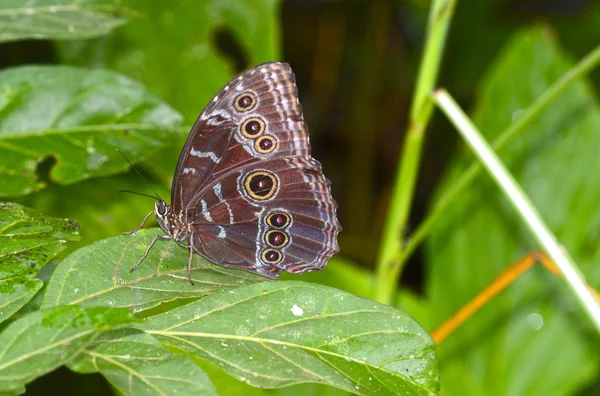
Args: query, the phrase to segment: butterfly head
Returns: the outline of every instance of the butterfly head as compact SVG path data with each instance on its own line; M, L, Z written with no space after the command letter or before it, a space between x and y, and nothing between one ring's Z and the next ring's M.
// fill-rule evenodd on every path
M171 225L172 225L170 220L171 216L171 208L164 200L160 200L155 202L155 209L154 211L158 222L162 229L169 234L172 234Z

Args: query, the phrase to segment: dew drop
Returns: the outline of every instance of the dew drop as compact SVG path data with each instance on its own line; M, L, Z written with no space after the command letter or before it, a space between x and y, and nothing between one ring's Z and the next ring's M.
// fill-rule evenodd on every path
M543 327L544 323L543 317L538 313L532 313L527 316L527 322L530 327L534 330L539 330Z
M295 304L294 304L292 308L291 309L292 314L295 316L302 316L304 312L303 309Z

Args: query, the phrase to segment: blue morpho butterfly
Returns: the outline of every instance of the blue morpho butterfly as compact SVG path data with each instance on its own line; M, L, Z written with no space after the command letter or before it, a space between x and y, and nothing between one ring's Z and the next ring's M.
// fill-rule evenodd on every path
M259 65L240 74L221 89L199 116L188 137L179 159L172 184L171 205L159 199L138 228L128 234L137 232L153 212L166 235L154 236L143 256L131 270L135 270L145 258L157 239L173 239L179 244L189 249L188 278L192 285L191 270L192 256L195 251L218 265L246 270L274 279L284 270L293 273L302 273L323 269L331 256L339 251L337 236L341 229L336 217L337 206L331 195L329 182L323 175L320 163L311 157L309 138L297 92L294 74L288 64L271 62Z

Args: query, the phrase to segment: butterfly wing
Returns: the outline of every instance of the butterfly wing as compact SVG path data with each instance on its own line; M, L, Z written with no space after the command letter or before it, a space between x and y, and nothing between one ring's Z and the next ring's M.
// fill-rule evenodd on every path
M196 249L219 264L247 269L271 277L277 276L282 269L297 274L324 268L329 258L338 251L337 237L340 227L335 214L337 206L331 197L329 183L322 173L320 164L312 158L300 157L287 157L266 160L259 163L253 163L237 168L213 183L201 199L197 211L202 214L196 218L196 225L202 232L195 235L193 242Z
M331 196L329 182L323 175L320 164L310 157L310 146L306 127L298 99L294 76L288 64L268 63L246 71L221 90L199 119L191 133L180 159L173 188L173 205L177 212L176 200L193 221L192 243L195 250L220 265L245 269L273 278L282 270L298 273L322 269L331 255L338 251L337 237L340 227L335 214L337 207Z
M299 156L310 156L310 148L306 127L297 95L297 90L293 73L289 65L276 62L269 62L245 71L230 81L211 101L198 118L190 133L180 156L172 184L172 206L176 212L194 206L196 202L191 202L207 184L217 179L231 169L252 162L274 157Z

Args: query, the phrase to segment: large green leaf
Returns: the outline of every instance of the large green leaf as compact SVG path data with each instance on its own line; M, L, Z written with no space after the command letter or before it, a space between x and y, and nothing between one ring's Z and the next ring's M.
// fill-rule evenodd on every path
M280 281L255 284L209 296L171 311L151 317L139 327L171 348L177 349L197 358L206 359L243 381L254 386L272 388L307 382L323 383L359 394L380 395L401 394L430 394L436 392L438 385L437 363L434 354L435 346L428 333L409 317L396 309L325 286L291 281Z
M42 307L46 308L59 305L78 304L85 306L99 306L124 307L137 311L149 308L164 302L180 298L198 297L219 291L237 288L246 284L264 280L263 277L239 270L226 269L211 263L197 254L194 255L192 275L196 285L192 286L187 280L187 267L189 251L171 240L167 241L159 240L150 251L148 256L136 271L129 273L129 271L143 255L149 243L156 234L165 234L161 229L141 230L134 235L114 237L102 240L75 251L58 265L49 282Z
M77 39L88 38L106 34L111 30L125 23L132 12L127 8L120 5L121 0L3 0L0 4L0 42L24 39Z
M136 330L126 329L121 329L102 334L89 344L69 366L72 370L83 373L99 372L107 378L111 384L124 394L129 395L152 394L167 395L171 394L184 395L217 395L216 390L207 376L193 360L187 357L174 355L168 351L153 337Z
M54 308L50 310L32 313L10 324L0 335L0 392L8 392L23 391L24 385L34 379L66 363L76 355L102 332L107 331L124 324L133 322L129 311L122 309L114 309L98 307L85 309L75 306Z
M181 116L155 97L147 93L142 85L116 73L100 70L89 70L58 66L34 66L14 68L0 72L0 86L3 94L0 99L0 176L4 182L0 185L0 196L22 195L41 188L45 185L36 178L37 162L46 157L53 157L57 162L50 172L51 179L56 182L66 184L101 175L111 174L125 170L129 166L115 150L119 149L135 162L146 158L169 143L172 138L179 135Z
M512 285L441 345L439 352L446 394L476 395L572 394L596 375L599 367L598 341L564 283L540 268L531 271ZM600 108L588 84L581 82L574 84L519 136L500 152L502 158L531 199L549 226L595 286L600 285L600 267L595 256L600 232L600 171ZM457 199L434 230L427 247L430 301L433 322L439 323L472 298L512 262L537 246L513 210L485 174ZM535 29L517 34L491 68L481 87L474 119L488 140L492 140L574 63L558 49L553 37L547 30ZM455 161L448 179L454 180L463 161Z
M79 229L77 224L70 220L45 217L28 208L13 203L0 203L0 322L8 318L30 300L41 287L43 283L40 279L32 279L45 264L54 256L66 248L66 242L79 240Z

